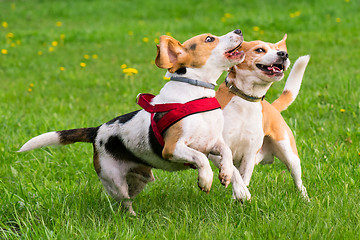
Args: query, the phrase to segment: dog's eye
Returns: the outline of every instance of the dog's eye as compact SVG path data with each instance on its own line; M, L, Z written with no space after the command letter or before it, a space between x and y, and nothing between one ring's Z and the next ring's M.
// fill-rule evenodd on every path
M215 41L215 38L211 36L207 36L205 40L205 42L211 42Z
M261 48L257 48L255 51L259 53L265 52L264 53L266 52L265 49Z

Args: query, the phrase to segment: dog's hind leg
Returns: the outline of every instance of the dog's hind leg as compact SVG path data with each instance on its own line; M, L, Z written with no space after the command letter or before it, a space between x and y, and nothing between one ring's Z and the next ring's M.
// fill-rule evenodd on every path
M310 201L305 187L302 182L301 175L301 170L300 159L298 155L296 147L294 138L290 129L288 129L284 140L276 141L273 142L274 150L274 155L280 159L286 166L290 172L293 179L295 185L302 195L307 201Z
M110 195L115 199L120 202L123 207L132 215L136 215L136 214L132 207L132 203L129 192L129 188L127 180L127 175L131 168L131 162L118 160L114 158L108 154L104 153L99 155L99 168L98 175L105 188Z
M152 172L150 167L143 166L139 166L139 167L132 168L128 173L126 177L128 185L129 193L130 198L132 199L136 197L145 187L148 182L151 182L155 180L155 179Z

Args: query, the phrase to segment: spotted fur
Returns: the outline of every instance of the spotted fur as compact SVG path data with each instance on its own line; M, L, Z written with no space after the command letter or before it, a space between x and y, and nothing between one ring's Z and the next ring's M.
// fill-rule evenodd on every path
M108 193L121 202L128 209L130 213L135 215L131 201L148 183L155 179L150 169L155 168L171 171L185 170L194 165L198 170L198 185L204 192L209 192L212 184L213 174L207 156L210 152L219 156L217 164L220 170L219 176L220 182L226 186L230 183L233 172L231 153L222 136L223 122L223 115L220 109L215 110L196 114L185 117L172 126L168 128L164 134L165 145L163 149L157 142L150 126L150 114L144 110L137 111L120 116L96 128L77 129L46 133L30 140L18 151L22 152L44 146L59 144L67 144L77 142L92 142L94 147L94 167L100 179ZM244 60L243 53L238 52L237 47L243 42L241 31L237 30L220 37L209 34L200 35L189 40L182 44L170 36L161 36L156 61L157 66L168 69L166 76L182 76L214 84L223 71ZM152 104L173 103L184 103L196 99L215 96L214 90L179 82L170 81L161 89L160 93L152 100ZM242 184L239 195L240 199L247 198L248 192L242 181L235 186Z

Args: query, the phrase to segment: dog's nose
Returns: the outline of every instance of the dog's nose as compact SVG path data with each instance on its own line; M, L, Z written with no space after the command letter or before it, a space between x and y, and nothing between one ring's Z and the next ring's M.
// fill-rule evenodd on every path
M234 29L234 33L240 35L242 35L242 31L240 29L236 29L235 31Z
M278 51L277 54L281 59L286 60L288 57L288 53L284 51Z

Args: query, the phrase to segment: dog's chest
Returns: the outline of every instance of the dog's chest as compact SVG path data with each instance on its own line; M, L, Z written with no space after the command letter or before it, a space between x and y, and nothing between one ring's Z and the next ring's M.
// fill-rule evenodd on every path
M263 139L264 132L262 126L262 107L260 103L254 103L246 101L242 99L235 100L231 100L228 105L224 108L223 112L225 121L223 134L226 144L230 147L232 151L234 156L239 155L247 154L249 152L256 152L261 146Z

